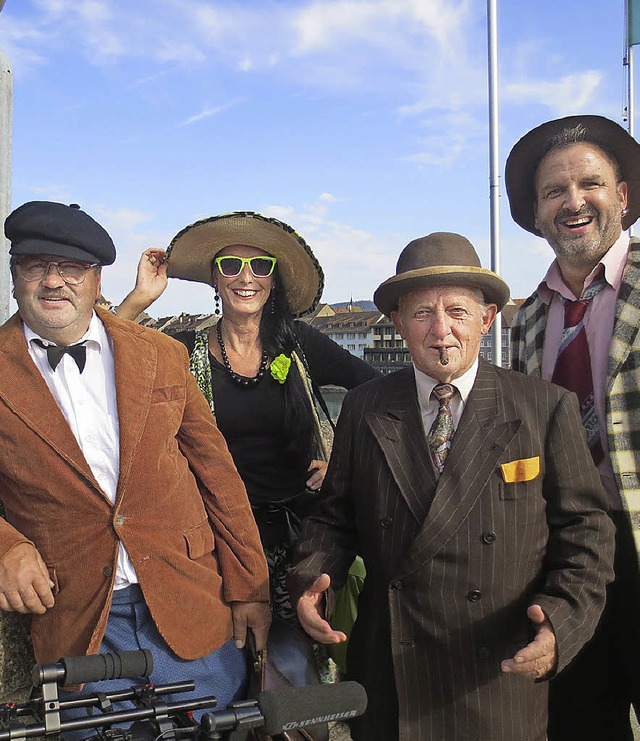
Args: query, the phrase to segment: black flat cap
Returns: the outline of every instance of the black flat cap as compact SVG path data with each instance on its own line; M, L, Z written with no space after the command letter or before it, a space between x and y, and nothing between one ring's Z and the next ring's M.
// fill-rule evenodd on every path
M32 201L24 204L13 211L5 220L4 229L6 237L11 241L10 254L14 256L40 254L48 254L101 265L110 265L115 261L116 253L114 243L105 229L75 204L68 205L49 201Z

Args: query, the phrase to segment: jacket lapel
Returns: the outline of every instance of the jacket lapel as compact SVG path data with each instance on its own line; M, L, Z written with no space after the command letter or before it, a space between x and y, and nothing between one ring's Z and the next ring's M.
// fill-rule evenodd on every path
M544 336L547 319L548 305L540 299L536 290L531 298L526 301L519 310L522 316L521 325L517 327L518 336L515 340L518 351L514 364L514 369L532 376L541 377L544 342Z
M19 316L16 312L4 326L0 335L0 372L4 380L0 387L0 397L9 408L37 435L59 455L99 489L98 485L70 428L40 372L30 357L22 330L22 324Z
M388 377L391 386L387 411L365 414L365 420L379 444L395 482L410 511L421 526L431 503L431 496L425 492L431 492L435 486L435 477L425 438L418 401L413 368L408 368Z
M138 446L146 425L157 368L157 352L156 347L143 338L143 329L137 325L114 318L109 312L97 309L100 318L105 325L113 343L117 403L119 423L120 453L119 477L116 501L120 500L127 483ZM140 342L145 344L145 352L140 352ZM132 341L135 337L139 342Z
M627 359L631 349L635 344L640 322L640 240L632 239L616 305L616 313L612 340L610 346L608 366L607 395L610 394L616 377Z
M521 419L505 420L499 402L495 367L481 361L475 383L467 402L442 474L439 480L435 495L422 529L414 541L402 570L403 574L410 573L435 554L456 532L485 488L505 448L521 426Z

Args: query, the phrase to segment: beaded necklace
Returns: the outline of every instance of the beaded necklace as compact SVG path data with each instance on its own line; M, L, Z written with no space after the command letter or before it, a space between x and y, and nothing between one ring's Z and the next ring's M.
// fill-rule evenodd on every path
M217 322L216 329L217 338L224 366L228 374L235 383L241 386L246 387L256 385L264 375L268 361L268 357L267 352L263 351L259 368L255 377L245 377L238 374L232 369L226 350L225 344L222 337L221 328L221 321Z

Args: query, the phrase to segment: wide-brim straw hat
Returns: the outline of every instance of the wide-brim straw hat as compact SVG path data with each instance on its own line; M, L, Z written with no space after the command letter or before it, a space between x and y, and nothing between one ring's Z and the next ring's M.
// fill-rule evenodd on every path
M397 263L396 274L381 284L374 293L374 302L379 310L388 316L398 308L398 300L401 295L422 288L444 285L460 286L480 289L488 302L496 304L500 311L509 299L510 292L507 283L495 273L482 267L475 249L469 240L458 234L446 232L437 232L410 242L401 253Z
M172 240L167 250L168 276L184 280L212 284L211 264L216 255L224 248L235 245L244 245L263 250L278 259L277 268L293 316L299 316L314 310L321 296L324 285L324 275L321 267L307 243L293 228L278 219L264 216L258 213L242 211L215 216L197 221L181 230Z
M542 124L524 135L513 147L506 162L505 181L512 216L515 222L531 233L542 236L535 224L535 177L538 166L548 150L549 141L563 130L581 125L586 130L582 141L595 144L615 157L621 169L623 179L627 184L627 211L622 218L622 229L627 230L640 216L640 145L622 126L607 118L595 115L576 115L553 120Z

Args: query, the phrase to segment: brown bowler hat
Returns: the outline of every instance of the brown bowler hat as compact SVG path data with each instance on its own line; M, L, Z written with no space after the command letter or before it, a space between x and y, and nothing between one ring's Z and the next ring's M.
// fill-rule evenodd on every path
M381 284L374 293L373 299L378 309L388 316L398 307L398 300L401 295L414 290L436 285L454 285L480 289L488 302L496 304L500 311L509 299L509 286L495 273L482 267L475 249L469 240L458 234L446 232L436 232L410 242L401 253L396 266L396 274Z
M586 129L583 141L597 145L614 155L620 166L623 180L627 182L628 190L627 212L622 219L622 227L625 231L640 217L640 144L620 125L605 117L594 115L577 115L549 121L535 128L523 136L514 146L507 159L505 171L505 179L512 217L521 227L538 236L542 236L535 225L534 204L534 183L536 171L541 160L547 152L545 148L549 140L566 128L571 128L581 125Z

